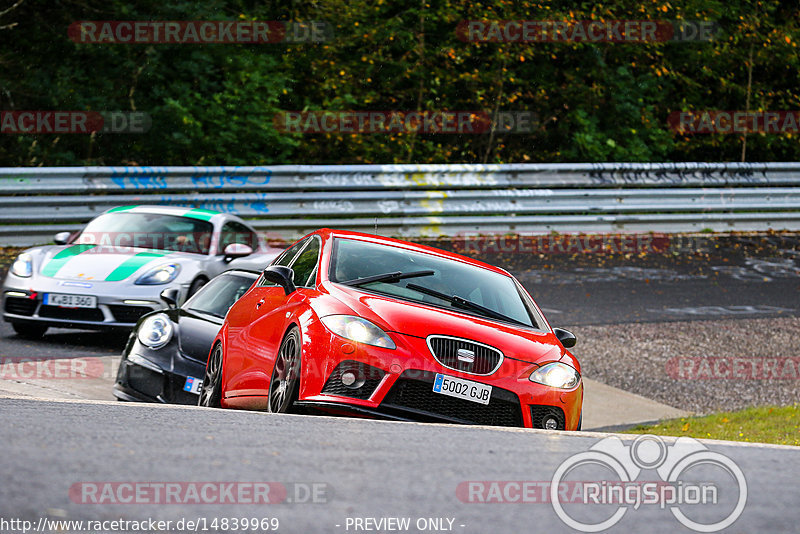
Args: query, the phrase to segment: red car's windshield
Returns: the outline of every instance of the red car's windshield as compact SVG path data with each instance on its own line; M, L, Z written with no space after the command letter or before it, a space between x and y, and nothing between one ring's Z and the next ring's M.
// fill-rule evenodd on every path
M362 288L399 298L475 313L497 319L505 318L525 326L536 327L532 312L526 304L511 277L472 265L406 249L351 239L336 239L329 271L330 281L342 283L390 273L414 274L408 278L401 275L389 280L367 281L357 284Z

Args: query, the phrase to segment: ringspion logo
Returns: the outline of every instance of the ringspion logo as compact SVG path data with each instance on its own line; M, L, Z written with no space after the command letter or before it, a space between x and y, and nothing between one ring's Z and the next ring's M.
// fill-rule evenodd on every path
M599 532L610 528L620 522L626 514L642 507L655 505L670 512L684 527L700 532L716 532L732 525L743 512L747 499L747 483L742 471L735 462L723 454L711 451L698 440L681 436L671 446L657 436L643 435L636 438L631 445L626 445L616 436L605 438L586 451L571 456L556 469L549 487L551 505L558 516L565 524L580 532ZM578 486L581 498L562 500L559 490L565 482ZM653 482L639 483L639 475L654 471L664 484Z

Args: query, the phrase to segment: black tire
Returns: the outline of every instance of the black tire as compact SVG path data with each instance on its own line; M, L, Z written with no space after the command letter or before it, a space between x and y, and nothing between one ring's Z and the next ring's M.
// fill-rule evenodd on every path
M26 339L35 340L42 338L48 329L49 326L29 323L12 323L12 327L18 336Z
M294 413L294 404L297 399L299 390L301 342L299 329L295 326L288 331L281 344L270 381L268 397L268 411L275 413Z
M222 364L222 346L218 343L211 352L207 363L199 398L198 399L198 406L220 408L222 395L221 390Z
M204 278L196 278L192 283L189 288L188 293L186 299L191 297L205 285L209 281Z

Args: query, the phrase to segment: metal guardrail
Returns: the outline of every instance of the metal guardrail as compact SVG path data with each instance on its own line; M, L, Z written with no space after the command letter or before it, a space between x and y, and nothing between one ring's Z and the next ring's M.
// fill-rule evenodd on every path
M377 222L381 234L411 237L517 233L593 233L688 232L708 229L720 231L800 230L800 163L691 163L645 164L608 163L604 164L415 165L298 166L252 167L100 167L0 168L0 245L25 245L47 242L56 231L78 229L83 223L110 207L134 204L156 204L198 207L238 214L274 238L291 239L322 226L373 231Z

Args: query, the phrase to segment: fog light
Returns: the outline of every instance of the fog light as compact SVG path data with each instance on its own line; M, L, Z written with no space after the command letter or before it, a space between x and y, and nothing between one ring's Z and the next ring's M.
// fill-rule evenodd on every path
M558 423L556 419L552 417L547 417L544 422L544 427L545 429L554 430L558 428Z
M354 372L350 371L345 371L341 376L341 380L343 385L350 387L355 383L357 378Z

